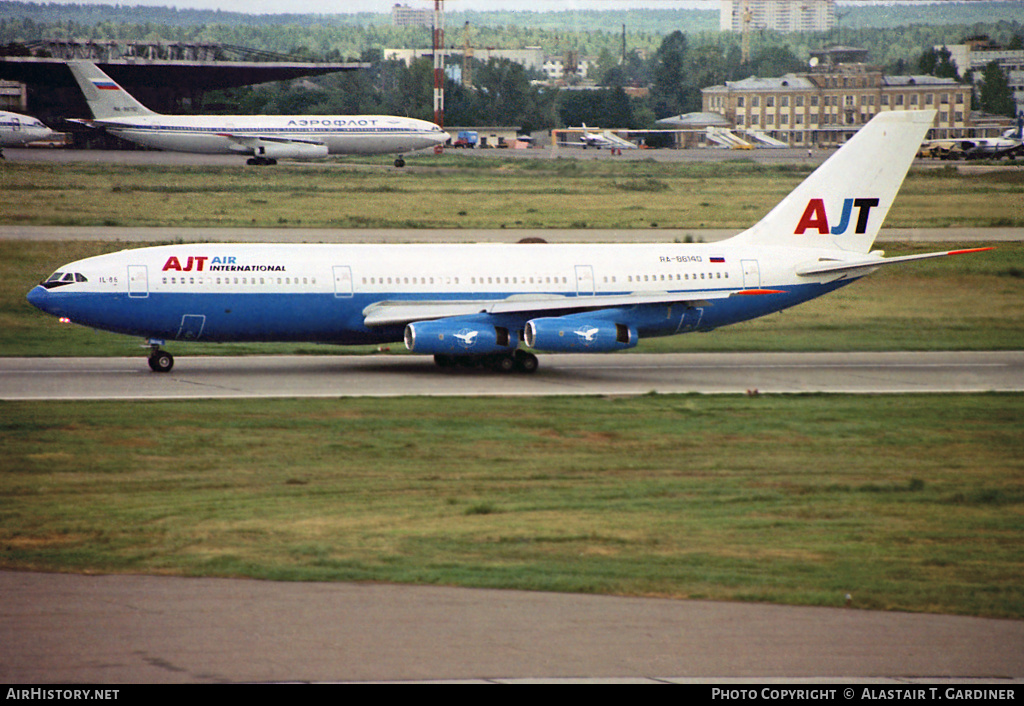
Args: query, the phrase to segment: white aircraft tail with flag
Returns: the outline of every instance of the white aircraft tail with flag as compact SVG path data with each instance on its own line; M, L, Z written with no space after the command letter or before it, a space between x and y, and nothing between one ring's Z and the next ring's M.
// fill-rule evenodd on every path
M150 110L132 96L93 63L88 61L80 60L67 62L85 97L94 118L98 120L135 116L156 115L154 111Z

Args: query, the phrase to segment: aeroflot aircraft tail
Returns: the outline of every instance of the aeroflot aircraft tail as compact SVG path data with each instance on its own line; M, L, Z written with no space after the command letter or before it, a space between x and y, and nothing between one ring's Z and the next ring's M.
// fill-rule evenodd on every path
M94 118L98 120L135 116L158 115L153 111L147 108L122 88L92 62L81 60L77 61L69 61L68 65L81 89Z
M641 338L708 330L769 314L831 292L885 265L970 251L952 251L888 258L870 247L935 113L885 112L874 119L754 227L732 239L714 244L596 245L317 245L187 244L128 250L66 264L28 294L29 302L52 315L100 329L148 337L152 350L149 362L153 371L169 371L174 358L160 347L167 339L225 341L306 341L347 344L403 341L411 352L433 355L437 365L480 364L499 370L535 371L538 357L521 347L550 352L604 352L633 348Z

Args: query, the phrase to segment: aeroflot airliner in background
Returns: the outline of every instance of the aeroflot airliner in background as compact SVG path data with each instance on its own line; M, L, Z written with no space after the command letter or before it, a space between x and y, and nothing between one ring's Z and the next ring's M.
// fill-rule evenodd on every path
M91 126L100 127L121 138L150 147L179 152L250 155L249 164L273 164L279 158L310 159L325 157L329 154L400 154L444 144L450 137L437 124L412 118L372 115L296 115L194 116L162 115L149 110L90 61L68 61L68 66L82 90L95 120L79 121ZM405 161L398 157L395 166L403 166Z
M343 344L403 342L414 353L432 354L440 366L479 361L501 370L535 371L538 359L519 344L542 352L600 352L632 348L643 337L703 331L769 314L833 291L887 264L973 251L952 251L888 258L871 246L935 113L924 111L880 113L756 225L731 239L713 244L483 244L407 245L183 244L121 251L66 264L28 294L29 302L50 314L99 329L149 338L151 369L170 371L174 358L159 347L168 339L210 341L306 341Z
M21 146L37 140L45 139L55 134L53 131L36 118L16 113L5 111L0 111L0 148Z

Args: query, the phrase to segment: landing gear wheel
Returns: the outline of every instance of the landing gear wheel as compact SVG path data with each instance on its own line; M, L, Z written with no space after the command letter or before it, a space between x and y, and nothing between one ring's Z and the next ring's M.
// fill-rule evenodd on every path
M523 373L531 374L537 371L540 363L536 355L523 351L516 351L514 362L517 370Z
M394 162L394 166L397 168L401 168L405 166L405 160L401 157L397 157Z
M490 368L496 372L503 373L509 373L513 371L517 368L516 362L512 355L499 354L490 361Z
M156 350L149 356L148 360L149 366L153 372L164 373L168 372L172 369L174 362L173 356L162 350Z

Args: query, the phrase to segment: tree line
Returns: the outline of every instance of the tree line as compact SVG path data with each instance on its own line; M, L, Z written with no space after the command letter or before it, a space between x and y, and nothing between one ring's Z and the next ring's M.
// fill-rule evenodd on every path
M970 2L923 7L887 6L874 15L881 26L870 26L871 8L852 7L834 32L786 34L758 30L751 38L751 60L742 62L739 35L710 28L717 23L717 11L630 11L625 35L609 26L610 18L625 19L614 12L587 13L583 27L578 13L450 13L448 37L451 67L446 83L445 125L518 125L528 132L587 123L635 129L654 128L656 119L701 110L701 88L751 76L771 77L804 70L811 51L839 42L868 49L869 61L891 74L922 73L950 75L948 62L933 47L961 42L965 37L983 34L1004 45L1020 44L1024 26L1013 14L1014 3ZM255 113L394 114L433 119L433 71L430 59L404 63L384 59L383 48L429 48L432 39L429 27L391 27L389 15L256 15L150 7L37 4L0 0L0 48L36 39L62 38L133 41L216 42L285 54L307 61L367 61L371 68L304 81L218 92L205 97L206 111ZM549 55L571 50L591 60L590 78L597 82L598 91L562 90L539 83L545 76L507 60L474 61L474 87L465 89L457 78L461 57L461 30L457 23L462 14L472 19L469 30L474 46L512 48L539 46ZM996 68L986 70L982 91L973 104L989 112L1012 114L1008 85ZM894 25L902 8L914 13L930 12L935 24ZM626 88L648 87L647 97L628 97ZM964 23L987 11L994 12L995 21Z

